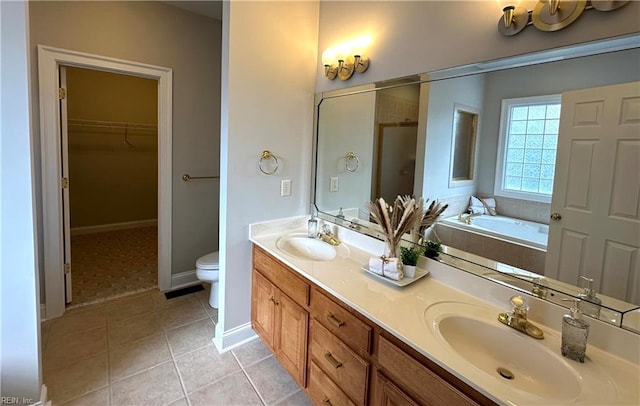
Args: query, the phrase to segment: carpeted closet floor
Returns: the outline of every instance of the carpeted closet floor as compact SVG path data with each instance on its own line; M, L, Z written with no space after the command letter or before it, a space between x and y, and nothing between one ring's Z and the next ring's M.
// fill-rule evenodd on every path
M157 226L139 228L88 234L71 236L72 279L72 301L66 308L71 308L101 301L151 289L157 286Z

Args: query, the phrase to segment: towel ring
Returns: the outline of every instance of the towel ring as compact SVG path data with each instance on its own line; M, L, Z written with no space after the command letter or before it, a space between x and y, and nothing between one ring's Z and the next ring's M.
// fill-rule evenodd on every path
M359 160L358 156L354 153L349 151L346 155L345 160L345 166L347 171L351 172L355 172L359 167Z
M277 171L278 167L278 162L277 157L267 150L264 150L261 155L259 162L259 168L262 173L267 175L271 175ZM262 165L266 161L271 161L269 160L273 160L273 169L270 171L264 169Z

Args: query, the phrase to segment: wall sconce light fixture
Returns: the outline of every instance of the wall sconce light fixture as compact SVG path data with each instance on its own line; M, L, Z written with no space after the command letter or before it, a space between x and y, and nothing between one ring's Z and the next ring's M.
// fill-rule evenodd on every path
M512 36L522 31L529 23L529 12L524 8L510 5L503 8L503 16L498 23L498 28L501 33L506 36Z
M498 22L498 29L500 33L506 36L512 36L519 33L528 25L533 25L538 29L542 31L556 31L564 28L576 21L583 11L593 9L601 11L610 11L619 8L628 3L628 0L592 0L588 2L585 0L541 0L537 2L533 10L527 10L514 4L519 0L512 0L511 3L502 8L503 15Z
M349 43L345 43L325 50L322 55L322 62L324 66L325 75L328 79L332 80L338 77L342 80L347 80L356 72L363 73L369 68L369 58L362 54L362 48L371 41L368 37L361 37Z

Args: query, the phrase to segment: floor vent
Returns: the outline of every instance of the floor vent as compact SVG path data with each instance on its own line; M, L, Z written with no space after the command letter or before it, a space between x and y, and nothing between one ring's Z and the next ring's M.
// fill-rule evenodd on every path
M195 285L179 289L173 291L165 292L165 295L166 299L171 299L177 297L183 296L189 294L204 290L204 287L200 284L196 285Z

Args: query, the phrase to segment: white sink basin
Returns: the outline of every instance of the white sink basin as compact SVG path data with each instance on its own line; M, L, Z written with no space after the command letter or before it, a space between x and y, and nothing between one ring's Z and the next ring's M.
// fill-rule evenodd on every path
M333 246L319 239L310 238L305 234L297 233L295 234L290 234L280 237L276 242L276 247L284 253L301 259L317 261L329 261L339 257L349 257L349 250L343 243L337 246Z
M425 310L424 317L425 321L432 330L437 339L447 346L465 361L497 380L515 389L532 395L559 402L568 401L579 396L582 390L580 376L568 363L565 359L537 340L500 323L497 319L498 312L492 309L459 302L442 302L431 306Z

